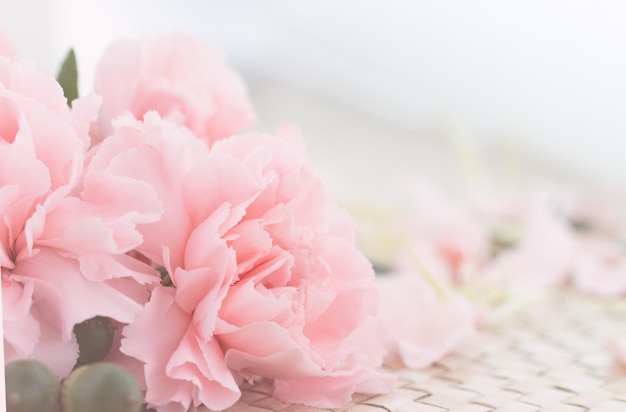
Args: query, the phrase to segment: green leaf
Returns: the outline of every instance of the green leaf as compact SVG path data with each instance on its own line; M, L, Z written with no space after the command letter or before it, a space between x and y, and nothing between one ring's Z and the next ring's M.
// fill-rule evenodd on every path
M70 49L61 67L57 77L57 80L61 86L70 107L72 102L72 101L78 97L78 77L77 64L74 50Z

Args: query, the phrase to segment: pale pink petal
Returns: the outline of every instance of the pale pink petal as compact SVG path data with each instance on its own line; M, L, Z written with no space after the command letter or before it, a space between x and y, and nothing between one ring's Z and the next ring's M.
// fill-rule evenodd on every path
M144 363L134 357L129 356L121 352L121 341L123 337L122 333L123 329L126 325L113 321L113 325L115 329L113 341L111 349L102 361L115 363L121 366L134 377L142 390L145 391L147 387L146 386L144 368Z
M618 297L626 294L626 256L623 250L623 246L614 241L599 239L591 240L591 239L582 243L573 261L572 268L572 280L576 287L585 292L605 297Z
M218 340L224 349L226 362L232 370L249 379L257 375L273 379L293 379L305 377L326 376L327 374L319 363L321 359L313 359L308 349L299 342L295 341L293 337L284 327L275 322L256 322L240 328L234 332L220 335ZM253 340L256 345L249 345ZM261 335L264 339L258 339Z
M183 187L183 195L186 201L186 209L194 224L198 224L208 217L207 213L211 213L227 202L233 210L229 222L225 222L224 231L232 227L239 222L245 213L246 207L258 196L264 184L263 179L256 178L236 160L227 156L221 156L214 153L210 158L198 163L191 169Z
M71 121L73 126L77 133L78 137L82 140L85 147L91 147L91 138L89 133L93 123L96 119L97 114L102 102L102 98L100 96L93 94L89 94L89 95L76 98L72 101L71 116Z
M377 292L373 287L374 273L370 263L361 254L357 253L352 244L341 238L331 238L327 247L320 255L327 263L331 269L327 279L327 286L334 296L331 302L317 318L309 317L306 327L306 334L319 340L334 340L339 341L347 336L362 322L365 317L375 315L377 308ZM321 305L326 305L328 296L317 293L314 297L321 297ZM320 303L316 301L312 306Z
M73 332L75 324L97 315L110 317L126 323L131 321L149 297L149 285L157 274L146 271L146 267L132 263L123 255L141 242L141 235L135 229L136 224L157 219L161 211L145 207L137 209L129 201L130 196L118 200L117 208L112 208L113 201L94 196L95 202L86 202L79 192L92 182L83 176L84 161L89 142L88 131L98 105L98 97L77 100L70 111L60 85L53 77L37 70L33 65L0 59L0 144L0 263L2 267L4 307L5 341L8 357L30 357L43 361L61 377L65 377L73 367L78 354L78 348ZM112 197L119 192L106 192ZM129 190L123 194L138 194Z
M68 341L59 339L59 330L52 325L45 316L40 315L38 318L41 331L41 335L38 343L31 354L27 358L40 361L52 370L59 378L63 378L67 377L75 365L78 357L78 344L73 334Z
M220 53L181 34L176 34L169 36L146 36L140 41L122 40L112 45L104 54L98 66L95 78L95 91L104 97L99 126L100 140L111 133L110 120L127 110L131 113L140 120L147 111L156 110L162 117L186 126L198 136L211 142L224 138L249 126L255 121L255 115L247 94L246 86L236 72L229 67Z
M378 287L381 294L381 303L380 316L383 323L383 334L391 357L398 356L405 365L411 368L426 368L447 354L469 341L475 335L475 314L471 306L451 291L436 291L416 273L406 274L390 274L377 278Z
M267 254L272 247L273 242L271 237L264 228L266 223L261 220L245 220L228 231L228 243L236 252L238 264L237 270L239 274L250 271L261 257Z
M608 347L611 352L618 363L622 365L622 366L626 366L626 339L623 337L616 336L608 339Z
M73 335L67 340L62 338L62 333L49 321L46 315L48 308L38 300L35 282L28 278L24 279L14 276L11 283L3 285L3 320L5 363L20 359L34 359L43 362L60 378L66 377L74 365L78 355L78 347ZM24 287L19 283L23 281Z
M203 404L212 409L222 409L230 406L240 397L240 391L231 372L226 365L223 352L218 342L214 339L207 341L199 340L199 335L190 327L167 365L167 372L174 379L192 382L199 387L199 393L193 395L195 407Z
M220 307L220 318L227 319L230 325L242 327L246 325L267 320L275 321L282 313L292 311L292 300L287 296L285 291L280 295L268 289L261 285L255 285L254 282L243 282L231 287L227 298ZM290 289L295 291L295 287Z
M376 394L387 393L392 390L395 377L381 372L377 372L365 367L344 376L339 372L330 376L304 378L300 379L280 380L275 381L273 395L285 402L305 404L320 408L339 408L350 402L353 394L358 392Z
M201 159L207 160L208 150L202 143L179 128L162 121L155 113L147 115L144 123L136 122L123 122L113 135L100 145L92 159L90 166L127 179L133 179L154 190L163 206L163 214L157 222L142 225L141 230L143 241L141 252L152 259L159 260L164 246L168 247L170 254L170 263L175 267L181 266L183 261L185 239L190 230L190 216L186 210L183 192L183 186L190 168Z
M155 289L150 301L132 324L124 328L121 352L145 362L145 371L147 390L145 399L149 404L159 406L159 410L186 412L193 405L198 406L201 402L210 408L223 409L233 404L239 398L239 390L232 376L226 369L223 358L215 343L205 342L195 342L193 335L188 334L191 327L191 315L183 311L176 305L173 294L175 289ZM163 335L156 342L152 335L152 325L156 322L162 325Z
M26 357L32 353L41 335L40 327L38 322L31 313L33 288L33 281L27 281L23 284L13 281L9 282L3 282L2 291L3 329L5 358L7 362L21 358Z
M62 118L69 119L69 110L67 106L67 101L63 94L61 86L53 79L51 75L42 71L38 70L34 63L26 61L21 61L11 62L6 59L0 58L0 83L7 89L13 92L22 101L28 101L32 103L38 103Z
M523 290L535 290L553 287L561 285L567 280L577 246L577 241L567 222L561 217L557 215L545 204L541 202L535 202L532 206L524 237L516 247L502 252L485 268L486 276L499 279L505 284L514 289Z
M126 287L125 282L147 293L143 287L130 279L121 279L117 282L105 283L89 281L82 276L77 261L62 257L48 249L43 249L37 254L36 259L28 259L20 262L13 271L13 276L16 280L31 279L34 283L34 296L39 307L46 308L45 315L51 324L62 333L61 339L67 340L71 338L74 325L97 315L110 317L124 323L131 322L142 306L142 302L138 302L117 290Z

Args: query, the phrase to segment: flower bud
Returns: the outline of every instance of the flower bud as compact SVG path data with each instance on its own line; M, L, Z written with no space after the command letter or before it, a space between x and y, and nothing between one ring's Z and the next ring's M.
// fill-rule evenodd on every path
M105 362L100 362L82 366L72 372L63 384L62 393L62 404L64 412L140 412L142 408L142 395L138 384L131 374L119 365Z
M79 347L79 356L76 363L76 367L99 361L107 355L111 348L114 337L115 329L110 319L102 316L97 316L74 326L74 331Z
M60 385L58 379L50 369L38 361L30 360L18 360L5 365L5 375L7 412L52 412L57 409Z

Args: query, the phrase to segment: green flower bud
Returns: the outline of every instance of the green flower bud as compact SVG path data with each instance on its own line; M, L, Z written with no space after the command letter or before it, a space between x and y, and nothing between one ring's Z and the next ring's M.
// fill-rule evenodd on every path
M493 254L496 255L502 251L516 247L522 240L525 234L525 229L521 224L514 222L502 222L491 228L491 241Z
M102 360L107 355L110 350L114 340L115 328L112 323L111 319L101 316L97 316L74 326L74 331L79 347L79 356L75 366L77 367Z
M5 374L6 394L7 412L53 412L57 410L60 386L58 379L52 371L40 362L32 360L18 360L5 365Z
M138 384L129 372L116 364L104 362L99 362L93 364L82 366L75 370L71 374L64 382L62 392L62 404L64 412L142 412L142 394Z

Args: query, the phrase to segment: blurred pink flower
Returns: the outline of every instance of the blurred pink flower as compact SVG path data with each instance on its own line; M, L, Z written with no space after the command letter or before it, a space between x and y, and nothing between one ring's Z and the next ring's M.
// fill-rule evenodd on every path
M71 111L60 87L53 78L39 72L27 64L0 59L0 209L3 219L0 225L0 265L2 272L4 343L7 361L27 357L42 360L62 378L73 368L78 353L73 328L75 324L97 315L107 316L128 323L148 296L133 288L145 279L134 270L126 268L124 253L136 246L141 240L134 228L136 220L149 219L136 210L128 211L122 199L112 199L93 185L93 179L87 177L79 188L84 158L89 142L88 127L97 110L98 100L91 98L76 100ZM155 210L153 217L158 217L160 202L153 196Z
M277 136L253 134L231 138L217 143L212 152L238 158L257 179L266 181L258 195L247 208L245 217L227 233L236 238L228 244L236 251L238 264L237 283L231 287L223 303L215 333L225 353L228 366L247 380L259 376L273 379L276 396L288 402L330 408L344 405L354 392L380 393L390 389L391 379L373 369L381 364L384 353L373 318L376 314L378 297L371 265L355 247L353 223L349 215L328 203L320 180L315 177L303 154L304 150L299 130L292 127L283 127ZM254 336L262 336L262 344Z
M614 240L594 237L589 237L581 241L572 265L572 281L577 288L585 292L600 296L616 298L622 296L626 293L626 256L623 245Z
M478 269L484 265L490 258L490 243L488 228L467 208L446 198L436 191L423 184L414 193L410 214L405 221L408 242L415 248L419 249L420 259L429 256L431 262L437 266L438 275L446 277L451 282L455 284L462 284L469 281L478 275ZM400 253L398 265L400 269L414 270L413 260L405 253Z
M156 110L163 117L184 125L198 136L206 140L209 144L249 127L256 118L245 84L236 72L229 66L220 52L181 34L145 36L141 41L122 40L115 43L106 50L97 68L95 79L95 92L104 97L100 114L98 129L95 133L98 141L105 137L112 131L111 119L128 110L139 120L147 111Z
M623 232L626 225L626 213L624 210L624 200L617 193L595 190L597 191L588 191L571 197L566 205L565 212L575 228L582 233L592 232L606 236L611 236L616 237L623 236Z
M626 367L626 338L623 336L612 336L607 339L607 345L609 350L612 354L614 358L621 366Z
M174 285L154 288L150 301L132 324L123 329L122 352L145 363L146 401L161 411L185 411L203 404L212 409L224 409L240 398L239 384L243 379L272 378L276 396L289 402L331 407L343 405L355 391L381 392L389 389L390 378L374 370L382 361L383 351L373 319L377 309L373 269L353 245L351 219L327 203L319 180L315 178L305 160L298 132L284 128L279 136L256 134L235 136L216 143L211 150L183 128L163 120L155 113L148 113L143 121L119 120L116 131L99 146L91 164L96 169L116 170L119 175L147 183L157 189L166 209L160 221L138 226L145 242L136 251L167 271Z
M431 284L424 279L423 274L412 272L392 273L377 277L377 283L381 296L380 316L388 354L388 361L393 362L397 357L407 367L419 369L427 367L451 352L469 342L476 334L476 313L470 304L443 283L433 279L437 284Z
M542 195L530 202L519 223L523 228L523 234L518 242L507 249L500 251L484 269L484 276L495 284L500 284L513 290L526 291L534 291L561 286L568 280L577 245L577 240L566 219L551 208L549 198Z

